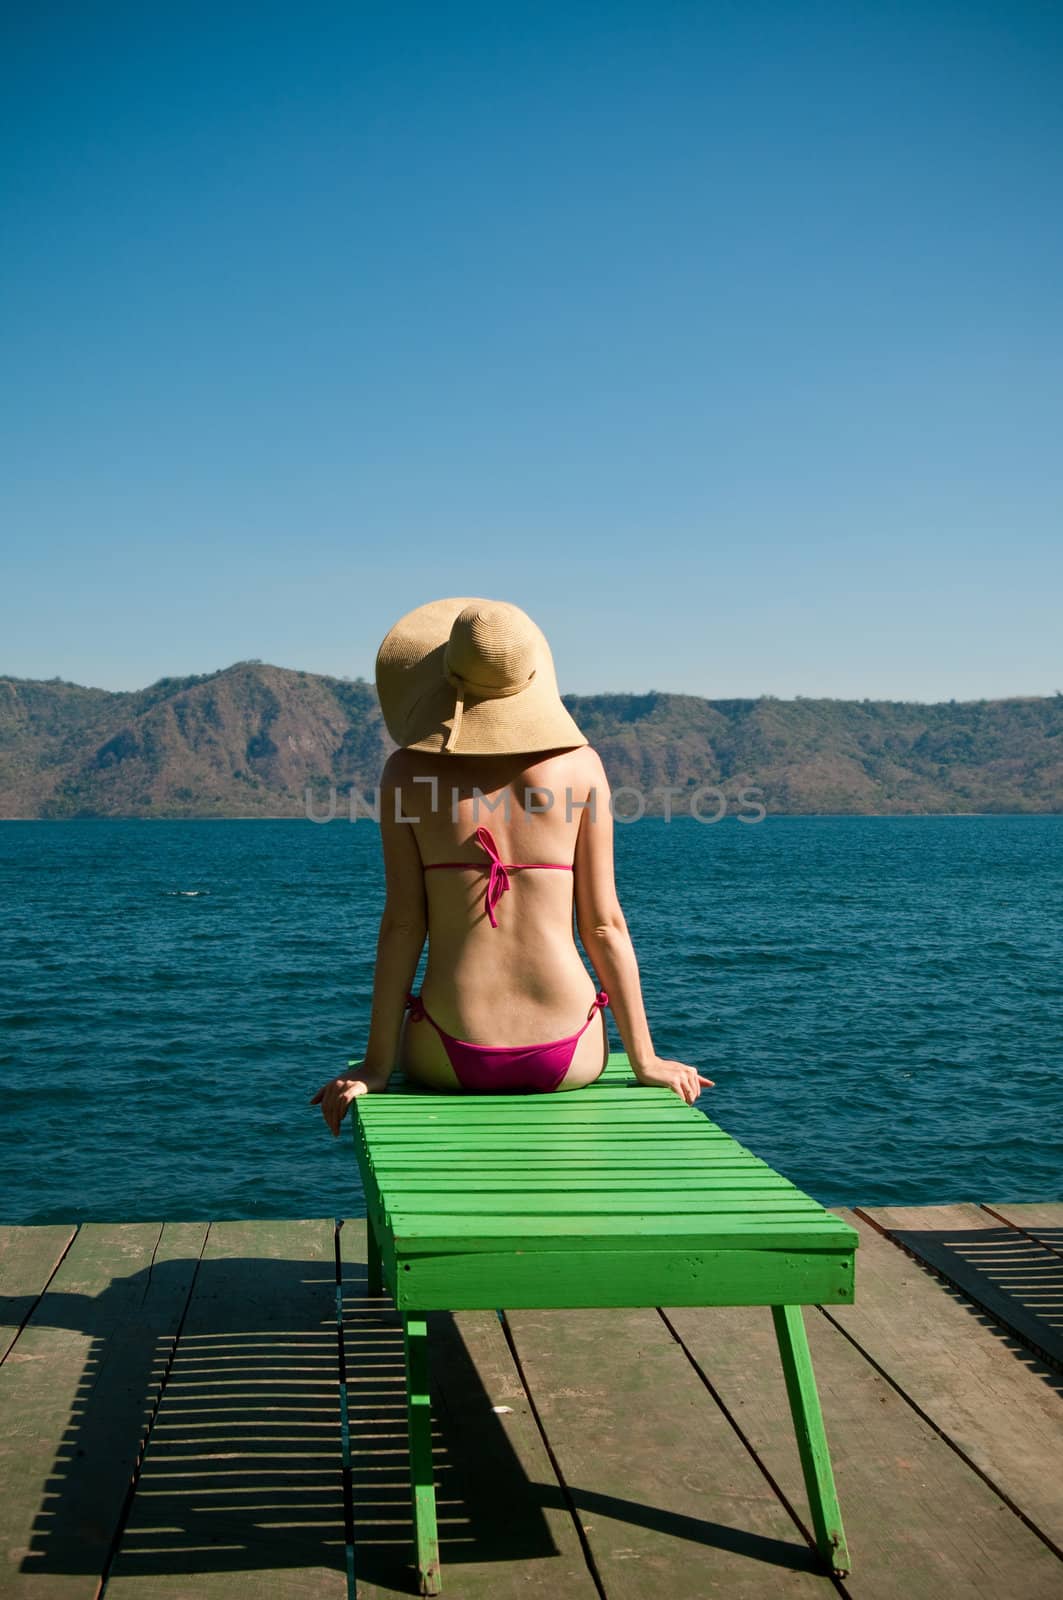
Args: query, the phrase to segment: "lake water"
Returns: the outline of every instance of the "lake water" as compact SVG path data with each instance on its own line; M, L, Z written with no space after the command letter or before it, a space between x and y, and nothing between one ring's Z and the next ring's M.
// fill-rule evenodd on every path
M728 1131L826 1205L1063 1199L1063 816L782 818L705 825L688 816L616 825L617 883L640 965L657 1051L694 1063L717 1083L698 1104ZM364 1212L347 1120L335 1141L308 1096L365 1043L383 879L376 826L361 820L0 823L0 1085L4 1098L0 1222L343 1216Z

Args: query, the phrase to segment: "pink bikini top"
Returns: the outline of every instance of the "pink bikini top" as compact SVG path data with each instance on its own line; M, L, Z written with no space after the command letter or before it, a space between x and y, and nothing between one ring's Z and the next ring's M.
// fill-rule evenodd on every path
M498 926L493 909L503 893L510 888L508 872L522 870L547 869L573 871L572 864L550 863L502 863L495 842L489 830L481 825L476 829L475 838L486 851L490 859L490 873L484 901L486 911L492 927ZM442 869L461 869L481 871L486 870L488 863L466 862L443 862L426 864L423 871Z

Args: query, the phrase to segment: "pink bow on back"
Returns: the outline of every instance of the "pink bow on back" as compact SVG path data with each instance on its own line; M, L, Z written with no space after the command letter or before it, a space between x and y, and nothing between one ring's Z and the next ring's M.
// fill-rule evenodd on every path
M482 825L477 828L475 837L491 858L491 865L484 903L487 914L492 927L498 927L497 919L494 914L494 908L503 893L510 889L510 878L505 866L501 860L496 844L489 830Z

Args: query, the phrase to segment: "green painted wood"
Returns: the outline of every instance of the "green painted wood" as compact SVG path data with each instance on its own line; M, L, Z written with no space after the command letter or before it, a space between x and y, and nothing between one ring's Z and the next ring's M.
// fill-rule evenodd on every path
M425 1319L403 1315L403 1326L405 1354L406 1398L415 1543L421 1594L430 1596L439 1594L441 1586L432 1449L431 1408L427 1346L428 1332Z
M629 1152L659 1159L679 1153L707 1158L708 1153L696 1130L679 1131L672 1139L643 1138L620 1131L584 1137L577 1134L544 1132L516 1133L505 1141L505 1148L513 1153L522 1151L571 1156L577 1161L598 1155L621 1156ZM395 1157L401 1154L413 1159L422 1159L427 1155L451 1156L457 1159L482 1153L493 1155L499 1149L499 1139L488 1132L464 1134L457 1132L450 1136L417 1142L406 1139L389 1144L380 1140L379 1147L382 1153Z
M0 1459L0 1527L3 1535L3 1600L94 1600L159 1396L207 1227L204 1223L83 1224L0 1370L0 1411L6 1422Z
M348 1600L335 1289L334 1218L212 1222L177 1349L145 1456L132 1509L107 1585L107 1600L329 1600Z
M790 1310L801 1303L852 1302L857 1231L756 1158L721 1128L667 1089L615 1090L620 1064L610 1059L611 1076L573 1096L450 1096L428 1092L365 1096L353 1101L353 1138L382 1280L404 1317L439 1309L757 1304L778 1307L779 1342L800 1430L819 1550L828 1563L848 1563L811 1368ZM433 1584L424 1482L414 1469L414 1494L422 1584ZM601 1186L603 1168L615 1181ZM545 1164L553 1183L540 1182ZM540 1184L528 1184L538 1166Z
M372 1297L379 1297L383 1292L380 1248L374 1228L370 1227L367 1231L367 1294Z
M537 1306L549 1297L560 1307L654 1306L664 1304L711 1305L783 1303L849 1303L854 1297L852 1256L842 1254L721 1250L692 1247L686 1251L640 1249L636 1250L537 1252L534 1271L513 1251L496 1254L484 1251L396 1260L394 1243L388 1235L381 1244L384 1281L398 1306L407 1309Z
M76 1225L10 1226L0 1227L0 1363L4 1360L76 1233Z
M728 1212L713 1211L705 1214L689 1208L674 1215L638 1214L558 1216L437 1214L387 1210L386 1215L400 1253L406 1258L461 1248L472 1252L508 1246L527 1254L542 1250L557 1250L559 1243L573 1242L582 1250L644 1249L653 1250L708 1244L721 1248L746 1242L752 1236L764 1250L791 1248L835 1250L847 1247L847 1237L828 1219L813 1212L788 1215L766 1212L761 1219L737 1205Z
M506 1173L499 1171L482 1172L478 1166L475 1174L446 1172L428 1176L417 1163L408 1168L386 1168L377 1163L374 1168L378 1175L401 1173L404 1194L436 1194L534 1192L558 1193L557 1176L567 1177L569 1193L589 1192L631 1194L631 1170L619 1167L596 1170L582 1165L543 1170L539 1166ZM738 1194L762 1198L801 1194L793 1185L784 1180L781 1184L769 1184L756 1175L715 1171L701 1164L676 1177L671 1168L642 1169L641 1176L651 1176L656 1183L671 1183L677 1193Z
M598 1600L598 1593L583 1556L579 1538L495 1311L428 1312L433 1426L433 1470L437 1488L439 1547L448 1593L461 1600ZM346 1352L351 1415L358 1600L405 1600L415 1588L401 1316L389 1305L366 1297L369 1229L363 1220L346 1220L340 1234L343 1263Z
M409 1143L421 1143L427 1140L468 1137L489 1137L494 1129L505 1128L516 1134L524 1132L571 1138L584 1137L591 1141L620 1135L632 1140L640 1138L663 1139L677 1136L677 1130L682 1130L704 1142L726 1144L728 1140L694 1107L686 1107L687 1113L694 1111L700 1122L692 1123L688 1116L671 1114L667 1117L637 1118L618 1106L611 1115L588 1119L567 1117L562 1109L553 1120L544 1115L542 1108L528 1118L505 1122L482 1119L451 1117L437 1121L410 1119L404 1122L394 1117L378 1118L372 1108L373 1096L361 1096L365 1103L364 1115L378 1127L382 1137ZM593 1088L586 1088L582 1093L594 1093ZM646 1089L643 1093L652 1094L656 1090Z
M439 1097L426 1088L419 1096L393 1097L384 1093L360 1097L359 1111L385 1130L408 1129L412 1135L430 1136L456 1126L524 1126L531 1122L575 1129L607 1129L620 1121L633 1128L666 1130L690 1122L689 1112L696 1110L703 1136L726 1139L731 1137L702 1111L686 1104L673 1092L661 1087L643 1087L636 1094L609 1095L590 1085L578 1091L579 1096L592 1098L593 1104L576 1104L572 1096L544 1094L504 1096L476 1095L477 1106L454 1101L444 1110L427 1110L428 1104L439 1103ZM527 1119L519 1111L524 1101L530 1102Z
M436 1214L443 1218L502 1221L491 1213L497 1210L518 1223L534 1216L558 1216L571 1228L575 1218L600 1216L607 1218L663 1216L671 1219L681 1214L687 1219L741 1217L752 1222L779 1224L792 1220L828 1226L804 1197L768 1197L761 1194L723 1191L661 1189L647 1195L571 1187L562 1191L501 1190L493 1192L444 1190L437 1194L416 1191L403 1193L404 1217L432 1218Z
M829 1453L801 1308L797 1305L774 1305L772 1313L817 1549L828 1567L838 1576L845 1577L850 1569L850 1560L839 1510Z

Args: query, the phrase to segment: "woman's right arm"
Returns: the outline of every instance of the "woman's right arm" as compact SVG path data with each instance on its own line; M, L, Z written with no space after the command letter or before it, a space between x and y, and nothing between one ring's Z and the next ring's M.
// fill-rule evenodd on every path
M645 1085L668 1086L689 1103L696 1101L702 1085L713 1086L713 1080L701 1076L694 1066L656 1056L645 1012L636 957L615 888L612 817L609 786L600 757L590 746L582 753L589 766L589 801L582 813L574 857L574 889L577 932L609 1001L625 1051L638 1082Z

